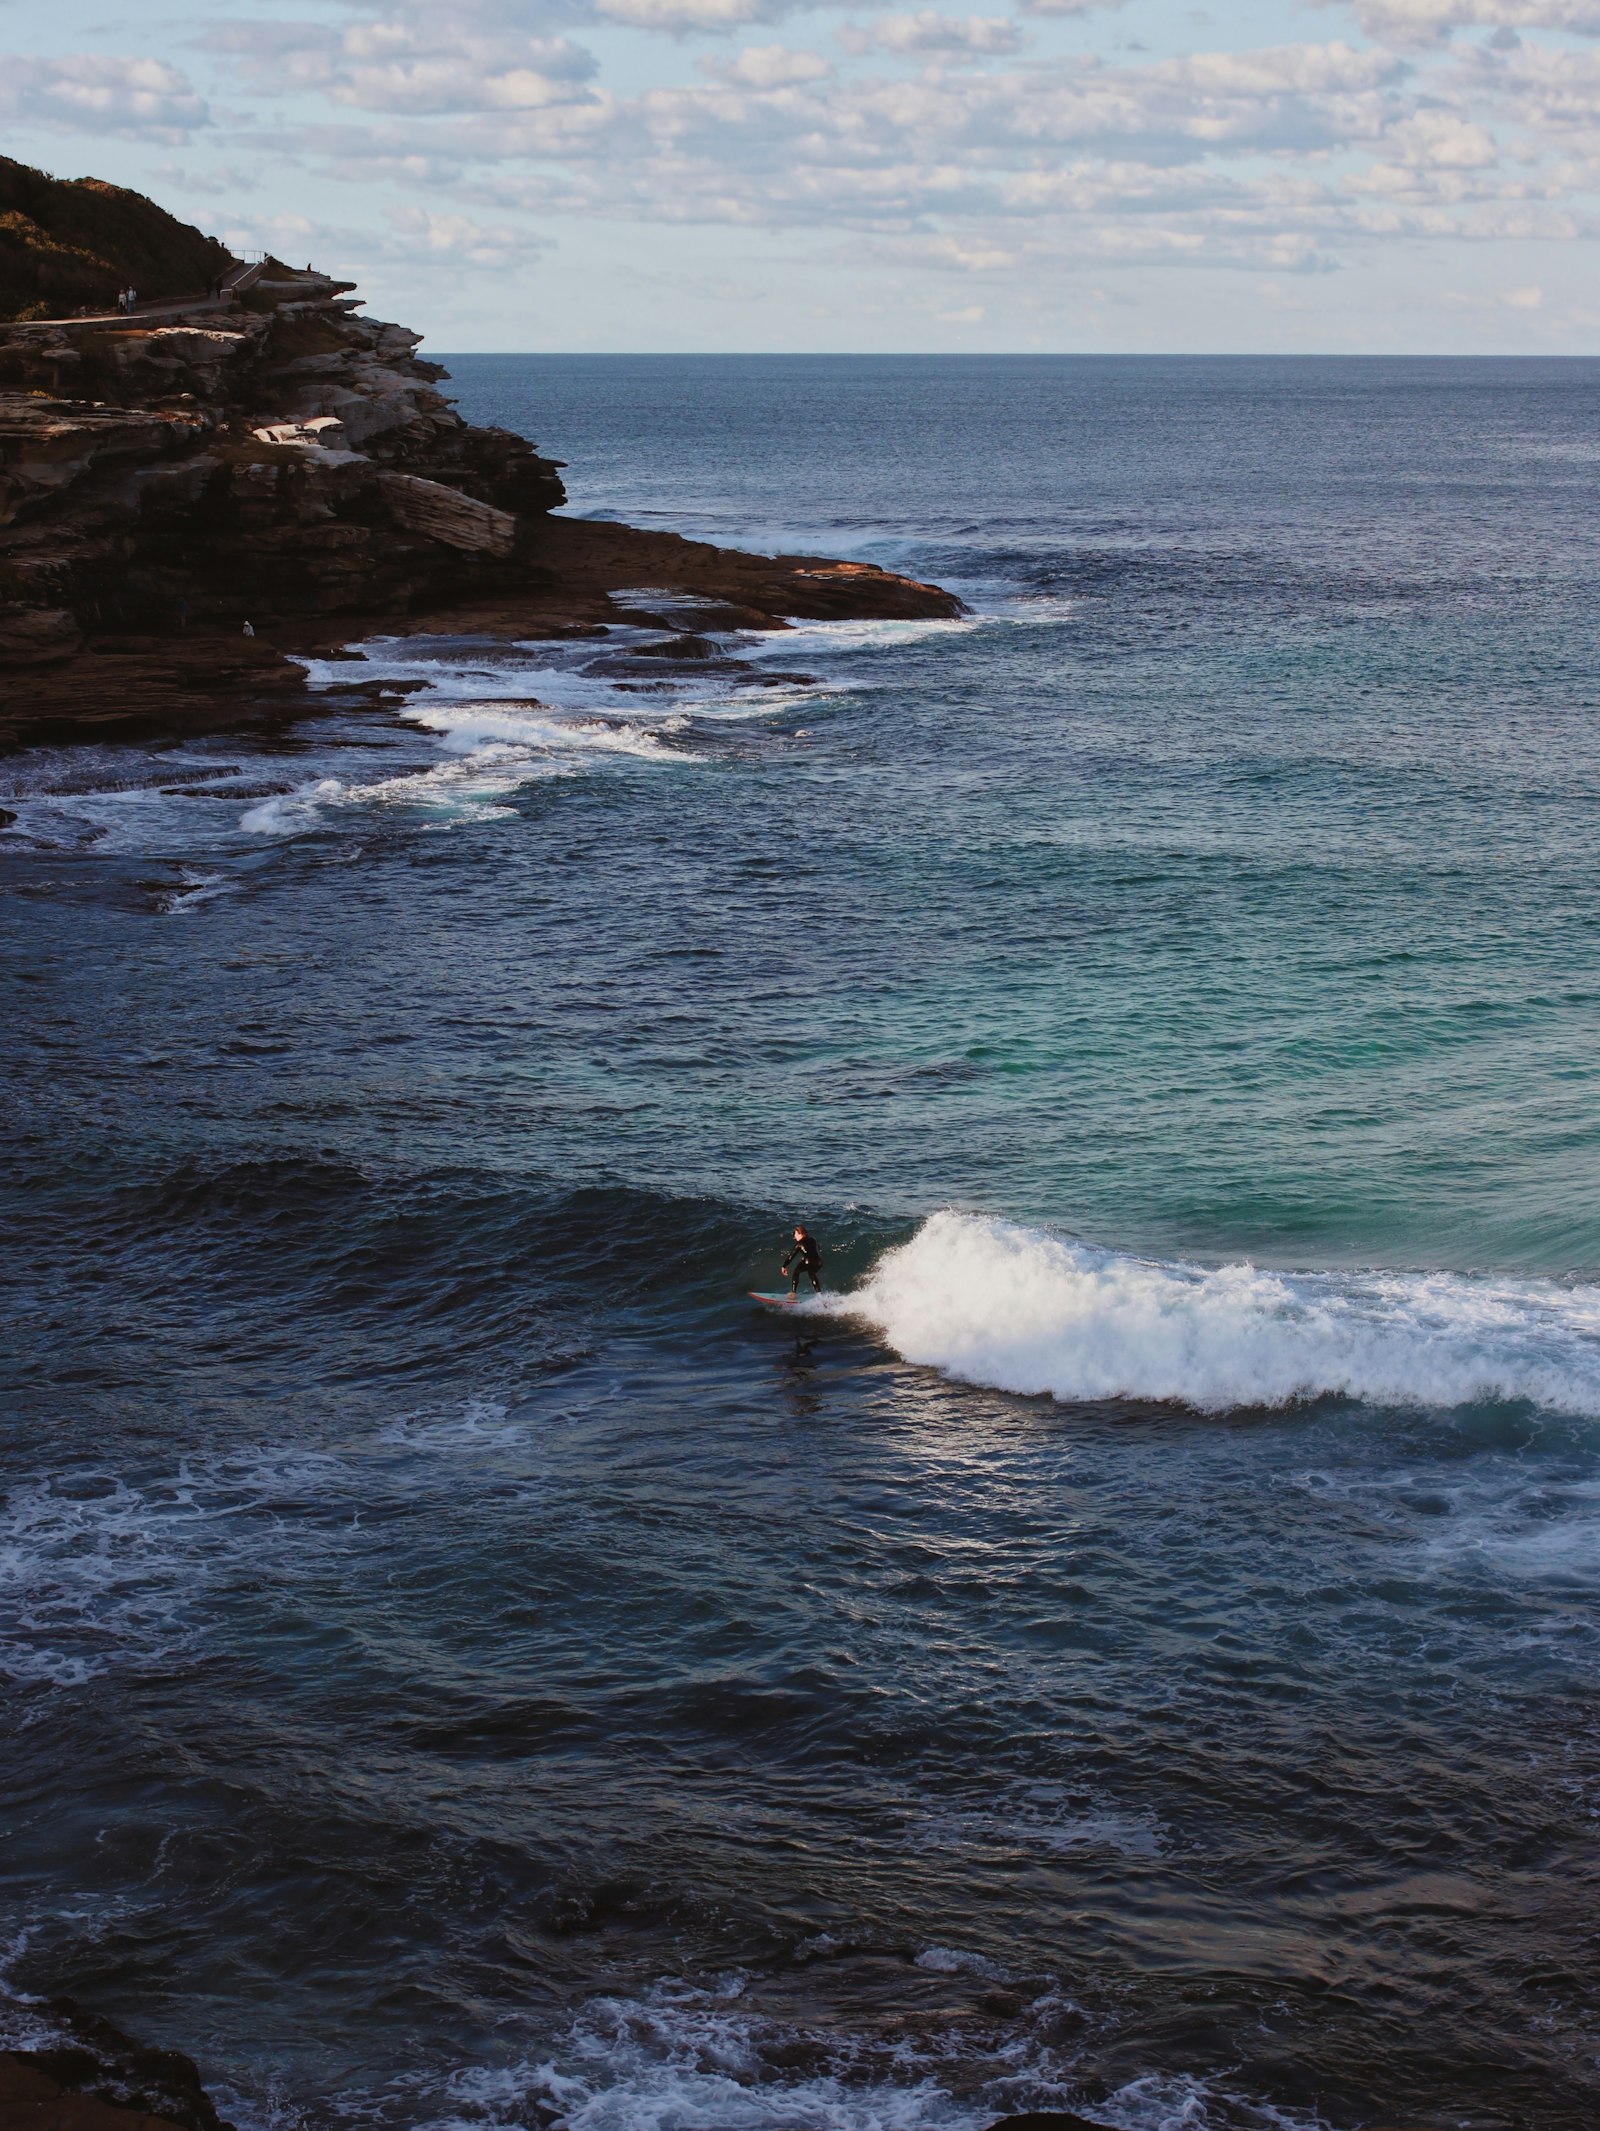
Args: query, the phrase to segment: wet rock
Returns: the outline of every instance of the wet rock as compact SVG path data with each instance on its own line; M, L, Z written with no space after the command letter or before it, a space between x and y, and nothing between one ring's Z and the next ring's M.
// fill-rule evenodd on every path
M1106 2131L1104 2127L1072 2111L1064 2110L1038 2110L1009 2115L999 2120L990 2127L990 2131Z
M194 2062L179 2052L144 2046L69 1999L56 1999L36 2009L40 2025L55 2031L33 2047L0 2052L0 2125L7 2131L172 2131L232 2131L207 2095Z
M171 2120L104 2101L96 2096L67 2089L29 2057L0 2053L0 2125L7 2131L171 2131Z
M702 635L686 633L677 635L662 643L648 647L643 655L653 658L677 661L709 661L724 657L721 647Z

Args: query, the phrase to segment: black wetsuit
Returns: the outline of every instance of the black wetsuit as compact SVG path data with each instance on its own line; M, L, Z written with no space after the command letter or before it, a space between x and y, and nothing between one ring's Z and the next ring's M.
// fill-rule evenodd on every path
M791 1292L797 1295L802 1275L809 1276L814 1291L821 1292L820 1274L821 1256L819 1248L808 1232L803 1232L788 1255L782 1260L782 1269L788 1273L793 1266Z

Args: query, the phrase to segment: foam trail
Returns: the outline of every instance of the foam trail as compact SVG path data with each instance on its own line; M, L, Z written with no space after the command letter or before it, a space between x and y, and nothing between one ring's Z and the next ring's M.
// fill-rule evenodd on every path
M856 1293L823 1300L827 1311L866 1320L906 1359L973 1384L1070 1401L1123 1397L1176 1402L1208 1412L1273 1405L1334 1394L1386 1405L1449 1407L1484 1401L1523 1401L1574 1416L1600 1416L1600 1288L1444 1274L1287 1274L1239 1264L1212 1269L1146 1260L1061 1239L1002 1220L945 1211L932 1216L908 1243L885 1254Z

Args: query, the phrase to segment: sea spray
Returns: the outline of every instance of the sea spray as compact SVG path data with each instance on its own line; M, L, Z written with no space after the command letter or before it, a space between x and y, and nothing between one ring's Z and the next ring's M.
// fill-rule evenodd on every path
M1450 1407L1482 1401L1521 1401L1576 1416L1600 1416L1600 1288L1436 1273L1286 1273L1238 1263L1214 1268L1144 1259L1067 1240L1005 1220L943 1210L929 1218L909 1242L884 1254L860 1289L825 1306L873 1325L902 1357L973 1384L1070 1401L1119 1397L1174 1402L1210 1413L1339 1395L1387 1405Z

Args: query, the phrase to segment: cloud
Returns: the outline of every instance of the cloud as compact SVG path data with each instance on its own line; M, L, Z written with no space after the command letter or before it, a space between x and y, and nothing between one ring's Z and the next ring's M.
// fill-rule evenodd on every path
M818 57L768 45L715 65L709 83L619 98L597 87L585 100L434 125L429 188L446 168L458 200L529 213L558 209L640 220L848 229L894 239L923 265L964 272L1007 271L1031 256L1107 262L1151 259L1305 272L1326 268L1338 242L1363 235L1374 206L1344 179L1306 173L1303 155L1362 148L1390 158L1383 213L1413 216L1494 163L1494 141L1445 115L1421 120L1401 89L1407 68L1392 55L1325 44L1110 67L1093 56L1023 68L836 79ZM416 139L392 131L338 141L340 156L378 150L397 178L416 162ZM1239 155L1266 166L1238 172L1222 167Z
M506 226L484 226L462 213L439 213L419 208L398 208L390 211L390 222L401 242L397 248L402 256L411 256L419 244L426 252L483 267L501 268L527 259L551 248L551 240Z
M1426 46L1446 40L1457 29L1487 27L1509 31L1546 29L1600 37L1600 0L1317 0L1323 7L1351 5L1362 30L1373 38L1397 46Z
M1410 114L1387 130L1383 146L1398 160L1409 165L1458 170L1482 170L1493 166L1499 158L1494 138L1483 125L1446 110L1424 109Z
M0 114L20 124L41 124L56 130L152 139L177 145L212 123L207 106L182 71L151 58L78 54L46 59L27 55L0 55Z
M835 31L836 40L857 57L876 47L888 52L989 55L1013 54L1022 41L1017 23L1010 17L950 17L930 8L917 13L882 16L862 27L847 26Z
M527 256L545 241L527 232L550 215L772 231L834 232L842 254L945 276L1019 277L1142 264L1312 275L1380 245L1582 239L1600 227L1600 52L1552 46L1540 33L1600 25L1600 0L1336 0L1368 35L1159 56L1111 43L1054 53L1026 19L1052 10L1039 0L1018 14L956 13L936 4L860 12L816 50L827 24L789 25L782 42L723 41L801 11L801 0L322 0L321 21L234 21L204 42L273 121L258 137L318 165L329 181L385 187L416 203L367 243L372 256L482 266ZM650 86L625 91L608 67L630 28L690 40L689 50L632 66ZM582 42L584 26L605 31L606 70ZM1510 298L1486 291L1485 305L1502 313Z
M173 164L154 165L151 175L161 185L181 192L203 196L257 191L261 184L261 176L257 171L224 164L205 170L196 170Z
M695 32L731 31L749 25L771 23L791 11L788 0L593 0L597 14L613 22L640 29L660 31L680 36Z
M1391 94L1404 69L1393 56L1336 45L1213 55L1113 69L1092 56L1057 64L972 73L931 70L913 79L868 76L837 82L778 47L760 48L749 66L724 64L709 87L657 89L624 101L598 89L583 100L434 128L431 141L466 162L602 158L622 170L645 159L709 157L771 186L792 166L816 175L819 191L834 170L840 218L849 220L866 170L900 167L1031 168L1086 151L1158 165L1204 160L1224 153L1293 154L1377 141L1405 111Z
M236 24L210 32L203 41L208 49L235 58L250 86L269 91L310 91L351 108L430 115L477 110L529 110L572 97L598 70L593 54L569 40L519 33L474 35L446 14L421 27L390 19L340 29L318 24Z
M822 80L832 76L833 68L817 53L791 50L780 45L745 47L734 61L702 61L708 72L732 83L760 90L774 90Z

